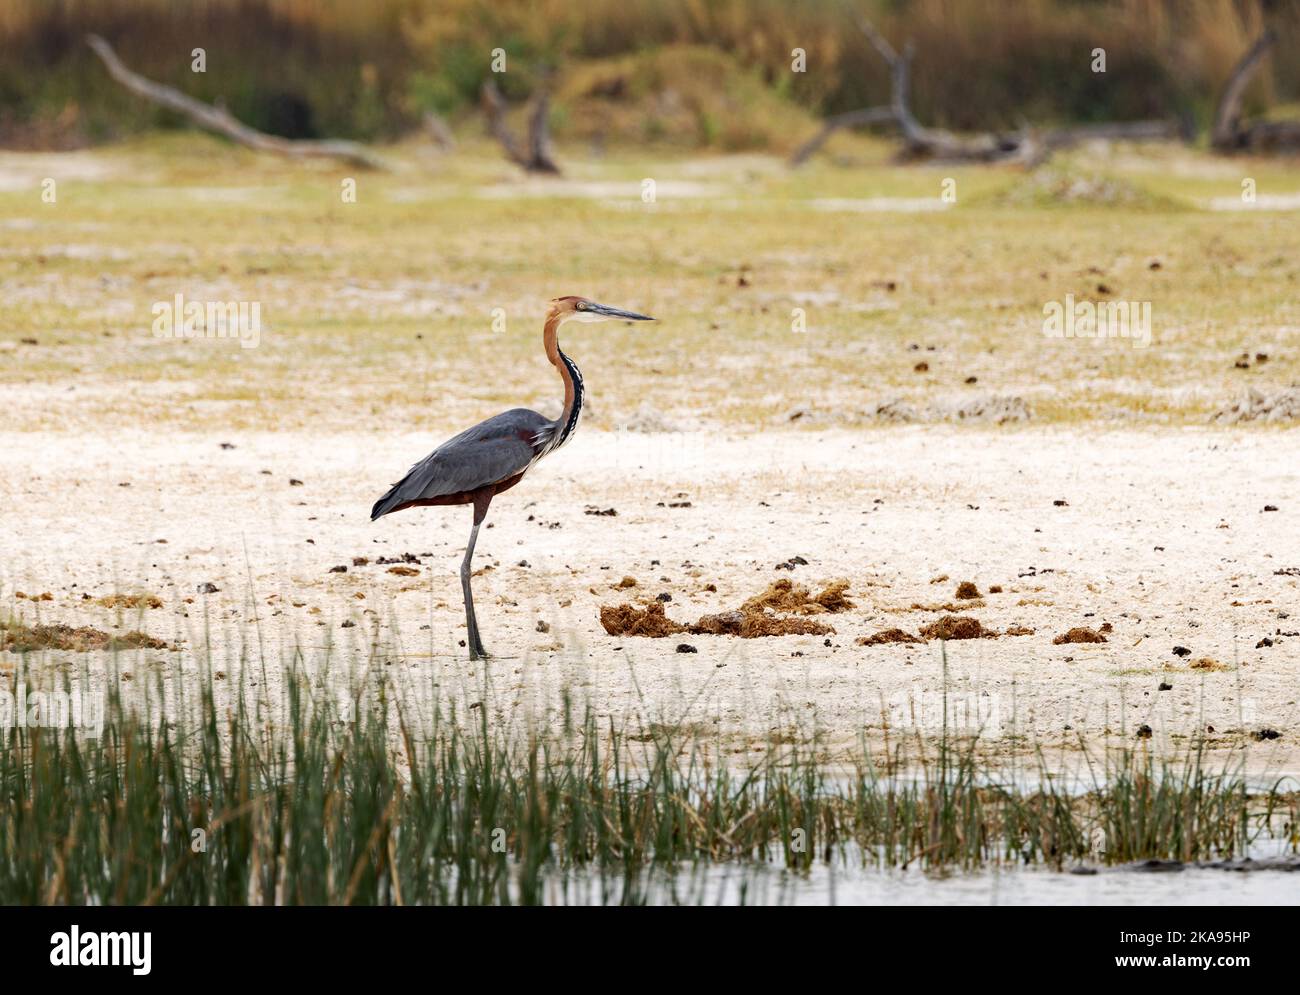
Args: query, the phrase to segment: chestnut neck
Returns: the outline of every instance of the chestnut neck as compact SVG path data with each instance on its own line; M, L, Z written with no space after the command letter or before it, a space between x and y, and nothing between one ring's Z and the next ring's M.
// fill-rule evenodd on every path
M549 313L544 326L544 348L548 359L557 369L564 385L564 403L557 422L559 429L554 445L558 446L564 442L576 427L581 413L584 391L580 372L572 360L558 346L558 331L562 316L553 311Z

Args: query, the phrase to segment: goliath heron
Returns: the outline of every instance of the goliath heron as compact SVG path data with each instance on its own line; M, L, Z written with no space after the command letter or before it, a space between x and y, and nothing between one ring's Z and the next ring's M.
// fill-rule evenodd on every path
M573 361L558 348L558 326L570 319L587 322L616 319L635 321L655 320L645 315L597 303L581 297L567 296L551 300L544 327L543 343L546 357L557 369L564 385L564 403L559 418L553 421L530 409L516 408L494 416L447 441L418 463L372 507L371 520L414 506L473 504L473 525L460 571L471 660L486 657L477 625L471 590L471 563L478 532L493 497L517 484L538 460L563 445L575 431L580 418L584 395L581 374Z

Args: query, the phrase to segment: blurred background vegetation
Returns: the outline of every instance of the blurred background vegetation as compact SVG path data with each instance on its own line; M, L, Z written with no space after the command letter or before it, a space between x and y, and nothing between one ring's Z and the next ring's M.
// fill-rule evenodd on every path
M133 70L214 103L258 129L289 137L341 137L384 142L412 131L429 110L458 123L473 116L494 48L507 51L508 72L495 78L508 98L525 99L544 81L552 90L551 126L558 140L787 152L806 136L816 117L888 100L887 68L854 23L844 0L234 0L0 0L0 144L12 148L72 148L184 122L173 114L130 97L111 81L83 41L87 31L103 34ZM1231 67L1267 23L1279 33L1276 53L1251 87L1247 112L1293 113L1300 91L1300 0L1024 0L1003 4L948 0L854 0L889 39L915 42L913 110L927 124L961 130L1012 129L1024 121L1045 124L1175 117L1204 126ZM1083 72L1098 46L1107 50L1107 73ZM791 72L791 49L807 50L807 72ZM207 73L191 72L191 50L206 49Z

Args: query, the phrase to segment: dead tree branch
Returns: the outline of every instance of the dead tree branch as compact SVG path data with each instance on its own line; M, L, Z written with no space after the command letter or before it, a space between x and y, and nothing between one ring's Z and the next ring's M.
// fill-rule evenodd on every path
M891 109L894 118L908 141L922 140L925 130L910 112L910 70L915 48L910 42L905 45L903 53L899 54L868 18L853 10L855 22L859 30L870 42L890 69L891 85Z
M804 164L838 129L890 121L899 129L903 142L900 158L963 162L1015 162L1032 165L1042 162L1055 150L1095 138L1126 138L1136 140L1161 140L1177 136L1179 130L1176 122L1160 121L1131 122L1063 129L1041 135L1027 126L1010 133L990 132L966 136L922 125L913 114L910 104L910 77L914 48L909 42L899 52L861 12L846 4L846 9L859 31L869 42L890 70L890 105L847 112L827 119L818 133L796 150L789 161L792 166Z
M209 105L190 97L171 87L150 80L130 70L120 59L106 40L97 35L88 35L86 41L104 64L111 77L127 89L146 100L182 114L203 128L223 135L241 145L259 151L300 158L332 158L365 168L384 168L384 164L360 144L344 140L293 140L267 134L243 124L223 109Z
M1263 33L1239 60L1224 87L1217 106L1211 133L1211 146L1219 150L1228 150L1241 147L1243 132L1241 124L1241 113L1245 92L1262 63L1263 59L1276 41L1276 35L1270 30Z
M508 159L528 172L559 175L561 171L554 160L549 135L549 93L543 88L535 97L528 115L528 135L525 143L521 143L508 126L505 119L507 105L495 82L489 79L482 85L480 102L487 121L488 131L501 145Z
M860 32L866 37L889 67L891 82L891 108L904 140L903 158L985 162L1033 158L1039 153L1026 131L1017 136L1007 136L991 133L963 137L944 130L925 127L917 120L910 107L910 77L914 48L909 41L899 54L866 17L854 10L854 20Z
M1014 137L991 134L963 137L942 130L925 127L917 119L910 108L910 75L914 49L909 42L899 53L861 12L848 8L858 29L868 40L889 69L891 93L889 105L846 112L827 119L820 131L796 150L789 161L793 167L803 164L839 129L869 124L892 123L899 129L903 139L902 158L989 162L1037 156L1039 147L1026 133Z
M1246 122L1242 120L1242 107L1246 90L1276 40L1276 34L1270 29L1262 34L1241 58L1230 75L1219 100L1211 133L1211 145L1215 150L1227 153L1240 151L1257 152L1300 152L1300 123L1293 121L1264 121Z
M445 119L434 111L426 111L423 116L423 121L425 129L434 144L443 151L451 151L457 146L454 134Z
M842 113L825 119L822 127L815 135L796 150L790 158L790 165L796 167L802 165L818 151L835 132L841 129L895 121L895 116L892 107L882 106L866 108Z
M1070 147L1090 141L1172 141L1188 137L1183 126L1177 120L1145 120L1129 122L1113 122L1084 125L1054 130L1046 133L1041 143L1050 151Z

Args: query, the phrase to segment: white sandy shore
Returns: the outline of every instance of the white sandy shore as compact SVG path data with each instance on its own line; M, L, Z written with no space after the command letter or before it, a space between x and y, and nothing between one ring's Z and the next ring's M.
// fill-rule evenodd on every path
M1243 750L1257 774L1300 771L1298 689L1300 634L1300 431L969 429L929 426L856 432L740 434L613 434L585 429L494 505L477 549L476 598L491 665L472 665L457 644L464 634L457 568L469 527L469 509L418 509L370 523L371 501L444 434L386 436L203 432L0 433L0 612L180 640L183 653L140 652L140 666L192 665L210 623L218 661L260 644L273 660L292 645L353 660L381 658L413 681L483 700L500 716L534 715L568 689L601 712L718 730L741 751L816 728L826 749L885 734L940 731L943 679L940 644L855 647L854 639L894 625L913 632L939 616L910 606L950 602L959 580L1004 588L968 612L998 631L1020 624L1034 635L947 643L950 716L977 717L994 749L1022 754L1035 743L1067 752L1077 740L1130 742L1145 723L1157 748L1177 751L1201 730L1223 751ZM671 594L668 615L682 621L736 606L783 575L814 587L837 576L850 579L855 610L829 617L835 636L741 640L727 637L613 638L598 623L598 606ZM116 592L150 592L165 604L140 616L86 601ZM1114 626L1105 645L1053 645L1053 637L1074 626ZM372 561L409 552L420 559L416 576L398 576ZM1227 665L1222 671L1189 670L1188 663L1206 656ZM789 574L772 569L796 554L809 562ZM612 589L627 574L639 581L630 591ZM1266 728L1282 735L1262 742L1250 735ZM209 581L221 592L202 597L195 588ZM616 516L585 515L587 507L618 510Z

